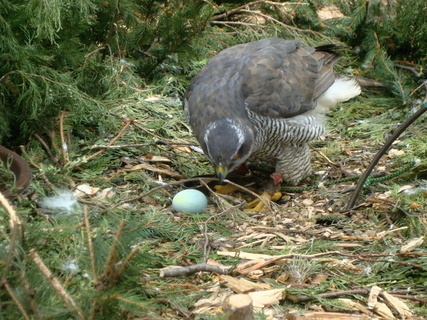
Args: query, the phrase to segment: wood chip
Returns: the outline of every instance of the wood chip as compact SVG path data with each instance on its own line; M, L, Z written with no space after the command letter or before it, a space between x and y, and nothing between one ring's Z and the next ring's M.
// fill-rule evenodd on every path
M368 310L365 306L358 301L353 299L341 298L340 297L339 301L343 303L347 306L351 308L352 310L356 310L368 315L371 315L372 313L372 312Z
M145 156L144 159L145 161L154 162L171 162L171 159L168 158L163 156L149 155L151 156Z
M401 247L400 252L403 253L410 252L414 250L416 248L423 244L424 240L423 238L413 238L415 239L411 239Z
M212 309L213 310L221 308L224 302L230 294L229 292L225 292L221 291L221 289L219 286L207 291L213 291L213 294L207 298L201 299L194 304L195 309L192 313L199 314L208 313L212 313Z
M395 318L392 312L387 306L385 303L377 302L377 303L373 311L377 314L387 319L395 319Z
M396 156L400 156L405 154L405 151L397 149L390 149L388 153L388 155L390 158L394 158Z
M266 290L262 291L250 292L249 295L252 299L253 303L253 306L257 308L261 308L275 304L279 303L280 300L284 298L284 296L283 289L274 289L270 290Z
M382 290L381 288L377 286L373 286L370 291L368 299L368 304L367 302L368 307L372 309L375 308L376 305L378 301L378 297Z
M382 291L382 295L386 301L389 306L394 309L404 318L412 317L413 315L408 306L400 299L389 294L389 293Z
M115 193L113 188L111 186L110 188L106 188L101 190L101 191L96 194L95 199L109 199L113 197Z
M377 235L377 239L381 239L387 235L389 235L389 234L404 230L408 229L408 227L402 227L398 228L390 230L383 231L378 233Z
M384 293L381 288L377 286L373 286L370 291L369 297L368 300L368 305L369 309L373 311L375 313L387 319L395 319L395 318L391 310L390 310L386 304L378 301L378 297L380 294L384 294Z
M187 146L176 146L174 145L172 146L175 151L191 154L193 151Z
M240 294L258 290L268 290L272 288L269 284L257 283L247 280L243 278L237 278L225 275L220 275L220 279L225 282L224 285L230 288L235 292Z

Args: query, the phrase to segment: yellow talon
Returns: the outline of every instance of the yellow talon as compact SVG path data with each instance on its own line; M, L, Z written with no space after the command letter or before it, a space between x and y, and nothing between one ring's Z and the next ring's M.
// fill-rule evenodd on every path
M238 188L232 185L228 184L224 185L215 185L214 188L217 193L224 194L230 194L234 192L235 191L239 190Z
M282 198L283 194L281 192L277 191L276 191L271 198L271 201L277 202L278 201Z
M269 205L266 205L271 201L278 201L282 196L283 195L279 192L275 192L272 196L269 192L265 191L260 195L260 198L257 198L247 204L246 209L244 209L244 211L249 212L263 212L267 211L268 208L269 210Z

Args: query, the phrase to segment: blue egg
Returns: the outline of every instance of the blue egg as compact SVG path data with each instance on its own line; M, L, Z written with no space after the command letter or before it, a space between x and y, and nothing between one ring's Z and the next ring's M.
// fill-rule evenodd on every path
M189 213L200 213L206 208L207 204L207 199L205 195L201 192L197 190L193 189L187 189L182 191L181 191L174 196L172 203L173 208L178 212Z

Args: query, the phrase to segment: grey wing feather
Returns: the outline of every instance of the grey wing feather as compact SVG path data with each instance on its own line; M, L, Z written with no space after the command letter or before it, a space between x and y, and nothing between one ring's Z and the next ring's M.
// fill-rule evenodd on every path
M333 72L333 65L339 57L332 52L318 51L313 47L301 46L298 40L266 39L264 43L259 42L260 46L250 53L250 62L243 76L242 92L247 106L251 111L264 116L275 117L293 117L315 108L317 98L327 90L335 82L335 76Z

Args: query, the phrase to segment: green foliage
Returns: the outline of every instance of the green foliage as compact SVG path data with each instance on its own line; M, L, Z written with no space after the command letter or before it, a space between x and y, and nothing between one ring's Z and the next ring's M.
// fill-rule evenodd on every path
M57 288L52 288L46 275L41 274L38 263L29 259L27 255L30 248L45 246L48 250L38 253L46 266L51 270L52 276L64 284L64 288L75 300L78 306L88 316L93 308L99 309L96 319L109 318L124 308L131 312L130 306L136 305L140 315L154 308L146 303L147 292L134 283L144 269L166 266L168 257L154 251L162 239L185 240L178 225L172 224L170 219L153 209L143 215L130 214L122 215L112 211L103 216L92 216L89 220L89 229L79 223L81 217L72 215L50 220L36 218L26 229L28 244L22 244L17 252L27 253L16 256L13 266L7 271L2 263L0 270L5 279L12 288L21 304L25 304L29 301L37 307L37 314L41 317L55 317L55 319L65 319L72 314L64 305ZM9 261L8 253L11 249L9 245L17 243L9 239L0 244L0 261ZM0 312L0 317L9 319L14 310L3 303ZM0 221L5 221L5 211L0 208ZM15 281L15 277L25 277L25 284ZM0 231L3 239L7 232L3 227ZM30 296L30 288L36 292L34 296ZM88 246L88 241L92 242L92 248Z
M1 181L0 182L0 190L10 190L12 193L16 191L14 190L13 190L15 186L16 178L14 174L11 170L12 158L8 157L7 161L4 161L0 160L0 177L2 177Z
M426 69L426 51L427 25L426 21L427 11L427 3L423 0L406 1L402 0L389 1L371 0L338 0L334 1L308 1L308 5L298 7L297 14L294 19L298 24L315 31L322 31L326 35L336 38L353 48L359 59L364 72L370 78L374 77L393 84L393 92L405 105L409 100L409 93L406 87L411 86L407 76L398 71L392 61L399 60L404 61L411 65L420 65L421 70ZM339 8L344 17L320 21L317 15L317 11L332 4Z
M101 3L97 1L34 1L18 4L6 0L0 9L0 23L4 31L0 36L0 45L3 49L0 55L2 63L0 67L0 119L4 124L0 129L0 141L8 140L10 144L25 143L32 133L42 134L54 128L61 111L67 111L70 115L67 124L75 130L81 130L96 123L98 132L108 131L111 124L106 121L105 115L111 105L107 103L141 87L141 80L136 78L137 69L143 77L150 78L165 72L167 65L162 65L163 61L173 54L186 55L191 49L190 42L195 35L204 29L210 12L202 1L193 1L189 3L181 1L174 1L170 3L146 0L142 1L105 1Z
M422 0L407 1L403 0L388 1L387 3L377 0L339 0L335 2L346 16L341 19L337 19L326 22L328 28L326 32L331 35L340 37L351 46L357 47L364 52L365 61L371 60L374 55L379 54L379 47L394 59L408 60L419 63L426 57L427 47L425 40L427 36L427 26L426 22L427 10L427 3Z
M81 23L93 10L94 5L89 2L81 2L77 16L70 16L68 7L60 1L29 1L29 4L9 5L0 9L0 13L5 32L0 35L1 56L2 64L0 68L0 89L2 93L0 103L0 117L4 122L0 130L0 142L8 138L9 144L26 142L30 134L34 132L41 134L47 132L54 124L61 111L68 111L75 115L69 123L72 127L84 124L96 117L101 127L105 122L104 117L97 116L105 113L105 108L102 104L102 96L108 92L104 89L95 91L91 89L95 86L99 86L100 82L95 79L84 79L79 75L88 73L91 60L98 65L98 80L113 74L118 62L111 63L106 66L104 62L100 60L99 54L85 57L87 48L78 40L78 28L72 29L76 33L71 33L66 37L62 37L60 31L70 20L75 19ZM116 80L116 84L110 83L108 89L119 88ZM91 82L91 86L86 85Z
M24 229L21 234L11 227L11 218L0 206L0 319L22 318L21 305L30 317L60 319L78 318L77 309L67 306L57 288L52 286L51 279L57 279L88 319L137 318L180 318L182 312L190 313L195 301L210 294L206 289L218 287L218 277L207 272L178 278L160 278L158 269L172 265L192 265L210 257L234 267L243 259L219 255L217 251L230 250L277 255L288 253L310 255L332 251L345 253L350 257L331 254L323 258L301 257L284 261L280 272L286 272L308 287L297 292L316 296L333 288L343 290L366 288L379 283L387 290L409 287L424 288L427 263L423 255L416 255L425 245L415 249L413 256L393 256L394 261L375 254L398 253L404 240L425 235L425 182L413 180L414 174L365 189L365 195L392 190L389 207L378 209L369 203L345 215L337 209L344 202L352 183L341 187L322 184L316 192L306 193L314 205L301 202L305 195L287 194L274 215L246 215L244 220L235 212L220 213L221 207L211 204L203 214L187 216L174 213L169 207L173 194L188 184L152 190L163 182L174 183L179 178L136 166L142 163L187 177L213 172L205 156L185 149L196 142L183 117L180 98L190 80L211 57L228 46L271 36L302 39L307 44L347 43L358 51L343 51L342 73L373 77L393 83L393 97L381 91L365 91L361 96L330 111L329 127L333 133L318 145L331 162L328 166L323 155L315 153L319 182L329 177L327 170L341 171L333 163L356 174L362 171L382 142L412 111L400 106L402 101L408 104L422 92L407 90L416 87L413 74L396 70L394 60L406 57L417 66L425 66L425 4L419 0L412 3L396 0L395 7L384 6L383 1L353 0L287 2L172 0L39 1L27 0L20 3L5 0L0 8L0 60L0 142L11 144L26 142L28 157L35 164L31 192L15 204ZM84 183L100 189L103 197L88 195L82 198L74 215L53 215L39 204L38 200L66 186L72 189ZM398 160L422 159L417 179L425 179L426 134L425 120L419 119L393 147L406 151ZM335 2L346 17L322 22L316 11ZM388 233L390 224L409 228L395 236L391 234L379 239L370 238L371 231ZM260 280L276 288L279 284L274 277L279 271L268 267ZM33 248L53 275L47 277L29 255ZM332 275L320 285L310 286L310 281L320 272ZM391 157L381 162L386 172L395 170L399 162ZM397 193L402 184L412 183L418 194ZM336 300L322 299L324 306L342 310ZM49 143L47 148L30 136L36 132ZM148 162L151 155L167 158L165 163ZM345 236L356 237L351 246L343 246ZM64 155L60 134L65 135L67 150ZM232 201L250 200L243 192ZM209 314L206 318L219 320L225 316ZM424 268L413 269L409 262ZM117 136L112 147L106 147ZM416 311L423 315L425 307Z

